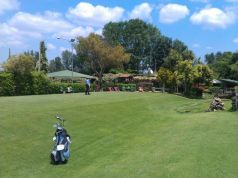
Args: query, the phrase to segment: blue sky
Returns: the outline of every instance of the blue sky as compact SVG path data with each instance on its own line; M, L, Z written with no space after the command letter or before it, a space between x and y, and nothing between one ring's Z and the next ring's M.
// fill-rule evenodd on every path
M221 51L238 51L238 0L149 0L145 1L139 0L87 0L83 1L73 0L0 0L0 64L8 58L8 49L11 48L12 54L18 54L27 50L38 50L40 41L45 40L48 49L47 52L48 59L52 59L61 54L62 50L69 48L67 41L57 40L57 36L68 39L78 36L86 36L92 32L100 34L104 25L110 21L115 22L135 18L139 18L154 25L160 29L161 33L174 39L180 39L194 51L197 57L203 58L206 53Z

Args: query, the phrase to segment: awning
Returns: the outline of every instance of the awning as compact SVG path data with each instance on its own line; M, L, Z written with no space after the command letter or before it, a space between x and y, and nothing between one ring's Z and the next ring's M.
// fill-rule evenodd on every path
M64 70L62 71L61 71L50 73L49 72L47 76L50 78L63 79L72 79L70 80L74 79L72 80L83 79L97 79L96 77L88 75L75 72L73 72L68 70Z

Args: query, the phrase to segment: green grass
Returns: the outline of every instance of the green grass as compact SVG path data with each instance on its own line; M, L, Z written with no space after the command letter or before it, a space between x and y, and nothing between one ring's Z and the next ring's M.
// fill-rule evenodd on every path
M88 96L81 94L32 96L14 97L0 97L0 178L12 177L33 178L63 177L68 178L238 178L238 112L229 112L231 101L226 101L226 111L213 112L205 112L208 108L210 100L193 100L174 95L153 93L94 93ZM52 137L54 132L53 124L56 120L53 116L59 114L67 120L65 125L72 138L71 157L68 164L56 166L50 164L49 156L53 145Z

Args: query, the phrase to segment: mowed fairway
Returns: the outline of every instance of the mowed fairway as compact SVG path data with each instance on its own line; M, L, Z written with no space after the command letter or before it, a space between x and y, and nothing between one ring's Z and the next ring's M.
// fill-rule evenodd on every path
M54 178L58 177L71 178L238 178L238 113L226 111L212 113L204 112L209 106L210 100L193 100L174 95L154 93L124 93L93 93L89 97L81 94L30 96L16 97L0 97L0 178L12 177L33 178ZM68 164L55 166L50 164L49 156L53 145L52 139L54 132L52 125L56 122L55 116L57 113L66 119L65 125L72 138L71 157ZM226 108L230 109L230 101L226 101Z

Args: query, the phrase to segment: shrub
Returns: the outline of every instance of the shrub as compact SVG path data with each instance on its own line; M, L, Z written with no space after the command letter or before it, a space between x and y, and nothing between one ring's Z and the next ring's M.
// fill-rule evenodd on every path
M52 94L56 94L60 93L67 92L67 88L70 87L72 87L73 92L77 93L80 92L84 92L85 90L85 85L82 83L65 83L55 82L51 82L48 89L48 93Z
M85 90L85 84L81 83L74 83L70 85L72 87L73 91L73 92L77 93L80 92L84 92Z
M118 83L120 84L115 85L118 86L121 91L136 91L136 84L122 84Z
M53 94L64 93L62 92L66 90L66 87L61 84L63 83L57 82L50 82L48 88L48 92L49 94Z
M203 90L199 88L192 88L185 94L187 97L196 98L202 98Z
M15 85L13 77L14 76L10 73L3 72L1 73L0 74L0 96L11 96L15 95Z
M48 93L48 89L50 81L48 79L45 75L46 74L44 74L40 72L32 72L32 94L38 95L41 94L46 94Z
M209 93L214 94L218 94L220 92L221 88L222 87L209 87L208 90Z

